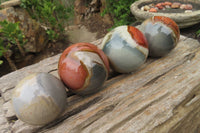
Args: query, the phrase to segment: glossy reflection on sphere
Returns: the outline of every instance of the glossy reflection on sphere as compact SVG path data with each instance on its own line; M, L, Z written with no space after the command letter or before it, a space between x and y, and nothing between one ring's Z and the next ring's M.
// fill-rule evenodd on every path
M12 99L13 107L16 114L19 119L29 124L34 125L43 125L48 123L52 121L58 117L64 110L65 108L67 95L66 92L65 87L61 81L52 75L47 73L37 73L28 76L19 82L17 86L15 88Z
M132 26L119 26L111 31L105 36L101 45L101 48L107 56L110 62L110 63L114 70L120 73L127 73L135 71L139 67L144 63L148 55L148 45L146 40L142 32L141 32L136 28Z
M176 46L178 42L180 37L180 33L178 25L171 19L167 17L161 16L154 16L144 21L141 26L141 29L145 36L148 42L149 46L149 56L154 57L159 57L163 56L167 54Z
M62 80L71 91L78 94L82 95L86 95L94 93L100 90L102 85L106 80L108 76L109 68L109 63L107 58L103 51L98 48L94 45L89 43L77 43L67 48L62 54L59 61L58 68L60 77Z

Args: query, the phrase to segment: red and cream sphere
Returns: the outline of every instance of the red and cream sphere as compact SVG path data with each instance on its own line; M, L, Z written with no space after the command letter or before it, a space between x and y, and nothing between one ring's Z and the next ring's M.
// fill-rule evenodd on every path
M82 95L86 95L94 93L100 90L102 85L106 80L108 76L109 70L109 63L107 58L103 51L98 48L94 45L89 43L78 43L69 47L64 51L60 57L58 65L58 69L59 75L61 79L70 90L75 93Z

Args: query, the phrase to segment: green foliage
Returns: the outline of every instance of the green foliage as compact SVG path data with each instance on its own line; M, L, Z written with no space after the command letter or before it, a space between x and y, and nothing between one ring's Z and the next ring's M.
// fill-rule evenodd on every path
M198 38L199 36L200 38L200 29L196 32Z
M134 22L135 20L134 16L131 13L130 9L130 5L135 1L137 0L106 0L106 8L102 13L101 15L103 15L107 13L110 13L113 17L114 21L114 25L113 28L121 25L128 25Z
M19 27L19 23L18 22L16 23L12 23L5 20L3 21L1 21L0 24L1 27L0 32L1 33L3 38L7 39L8 42L12 44L17 44L18 41L22 47L26 42L24 39L25 37L23 33L22 32Z
M46 32L48 35L49 40L53 40L57 38L58 38L58 34L53 30L50 29L46 30Z
M29 13L32 17L34 19L35 19L46 26L47 28L47 30L46 31L49 36L49 40L56 40L61 36L63 35L64 30L64 26L66 23L66 22L73 13L73 6L68 6L70 7L66 8L62 5L60 3L58 0L21 0L21 7L25 8Z
M19 23L12 23L5 20L4 21L0 21L0 28L1 26L0 31L0 57L1 57L10 50L12 46L17 45L17 48L19 48L18 45L23 46L26 42L24 34L22 32L19 27ZM2 60L0 60L0 64L4 63L2 61Z
M0 37L0 58L4 55L2 54L6 51L6 47L5 49L3 45L3 41ZM0 60L0 65L4 63L2 62L4 61Z
M11 46L10 44L6 45L4 45L3 40L4 39L0 38L0 59L3 55L3 54L7 52ZM0 60L0 65L4 63L2 62L4 61Z
M0 38L0 57L2 57L4 53L5 53L10 49L12 45L9 43L7 45L3 45L5 44L2 38Z

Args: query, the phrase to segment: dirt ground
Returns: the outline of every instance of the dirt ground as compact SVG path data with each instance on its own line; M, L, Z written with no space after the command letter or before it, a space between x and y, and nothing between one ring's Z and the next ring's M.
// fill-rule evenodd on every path
M54 43L49 43L45 49L39 53L28 53L23 61L19 62L18 63L15 59L15 62L18 68L19 69L26 66L37 63L38 62L44 59L58 54L63 52L63 50L67 48L69 45L74 43L75 42L70 42L70 40L66 41L62 41ZM77 26L79 27L83 26L86 27L88 36L91 38L91 36L95 36L94 39L98 39L104 37L104 36L108 31L108 29L112 27L112 24L106 24L104 18L101 17L100 14L93 14L90 18L83 21L81 21L81 23ZM200 36L198 39L196 36L196 32L199 28L200 30L200 23L186 29L182 29L180 30L181 34L191 38L197 39L200 43ZM11 70L6 60L5 59L3 65L0 65L0 77L6 74L11 72ZM87 38L83 38L85 42L89 42L92 40L87 41ZM138 23L133 24L136 26ZM67 29L70 30L74 30L72 29ZM81 28L78 30L82 30ZM13 57L12 57L13 59L15 58Z
M105 18L101 17L99 13L95 13L97 14L94 14L87 20L82 21L81 24L85 26L89 31L95 33L96 31L97 35L96 38L98 39L104 37L104 36L112 26L112 24L105 23L106 19L105 21Z

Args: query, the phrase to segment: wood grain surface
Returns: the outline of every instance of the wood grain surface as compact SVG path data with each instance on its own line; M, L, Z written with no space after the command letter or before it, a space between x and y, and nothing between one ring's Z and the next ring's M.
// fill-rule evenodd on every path
M160 58L148 58L147 62L138 70L136 72L128 74L113 74L112 72L110 77L103 86L101 91L93 95L83 97L72 94L69 91L66 101L67 107L64 113L55 121L47 125L40 127L30 126L17 119L11 108L9 108L12 91L18 81L25 77L27 75L34 72L47 72L57 76L57 64L60 55L46 59L34 65L30 66L9 74L0 78L0 90L5 106L2 107L4 111L4 116L8 121L10 125L10 131L17 133L39 132L52 133L106 133L144 133L148 132L153 133L200 133L200 49L200 45L198 41L182 36L176 48L170 52L167 56ZM92 43L97 45L101 43L102 39Z

